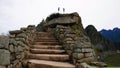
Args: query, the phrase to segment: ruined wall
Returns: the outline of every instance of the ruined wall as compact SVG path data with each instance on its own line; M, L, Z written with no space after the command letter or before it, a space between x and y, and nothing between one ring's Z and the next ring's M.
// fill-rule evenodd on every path
M32 44L34 36L33 35L35 31L35 26L34 25L30 25L26 28L22 28L19 30L12 31L8 32L10 33L9 37L9 41L5 44L7 45L2 45L5 47L0 47L0 68L21 68L25 67L26 63L25 65L25 59L27 59L27 55L29 52L29 48L30 44Z
M67 53L70 55L71 61L72 63L77 64L83 62L90 62L95 61L95 55L94 51L92 47L92 45L90 41L89 37L87 37L82 25L80 16L76 13L72 13L72 14L63 15L63 17L60 17L50 21L46 22L44 27L48 29L45 30L48 31L54 32L55 35L58 40L59 40L60 44L62 44ZM63 20L59 18L64 18L64 16L70 17L65 19L70 19L68 20ZM56 22L58 21L60 20L60 22Z

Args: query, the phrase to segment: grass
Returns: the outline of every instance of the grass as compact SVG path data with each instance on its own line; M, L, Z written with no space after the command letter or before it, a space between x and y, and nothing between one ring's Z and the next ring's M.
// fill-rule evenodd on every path
M114 55L110 55L103 60L108 64L109 67L120 67L120 54L112 54Z

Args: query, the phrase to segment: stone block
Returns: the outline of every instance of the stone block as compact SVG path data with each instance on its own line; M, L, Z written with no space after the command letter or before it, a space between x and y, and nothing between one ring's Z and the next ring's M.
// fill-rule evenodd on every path
M76 49L75 48L73 52L76 53L81 53L83 51L79 48Z
M91 53L85 53L85 57L92 57L93 55L93 53L89 52Z
M26 42L25 38L15 38L16 41L22 41L23 43L27 43Z
M10 64L10 52L8 50L0 49L0 65L6 65Z
M63 46L66 48L64 49L69 50L73 50L73 46L71 44L67 44Z
M14 46L13 45L9 45L9 48L10 52L14 52Z
M0 68L6 68L6 66L1 66L0 64Z
M25 47L26 45L21 41L17 41L16 40L17 46L21 46Z
M73 39L71 38L65 38L64 41L73 41Z
M17 45L16 41L14 40L16 39L9 39L9 44Z
M83 58L76 61L79 63L85 62L88 63L95 61L94 57L89 57L87 58Z
M66 50L66 51L68 55L72 55L72 50Z
M18 48L17 48L19 52L23 52L23 47L22 46L18 46Z
M11 35L23 33L23 31L21 30L16 30L14 31L9 31L9 32Z
M91 52L94 51L90 48L84 48L83 47L82 52Z
M82 53L73 53L73 58L78 59L84 58L84 54Z
M72 41L67 41L64 43L70 44L74 44L76 42Z
M8 49L9 39L7 36L0 36L0 48L4 48Z
M15 49L15 53L19 52L18 51L18 46L15 46L14 49Z
M15 38L15 35L9 35L9 38Z
M25 38L26 40L27 36L25 33L20 33L22 34L19 34L15 37L20 38Z

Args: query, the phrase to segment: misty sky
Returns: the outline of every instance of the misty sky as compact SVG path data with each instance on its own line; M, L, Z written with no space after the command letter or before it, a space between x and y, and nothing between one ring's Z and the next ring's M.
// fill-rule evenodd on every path
M16 30L21 28L19 27L25 27L30 24L32 24L37 25L41 20L46 18L46 17L52 13L57 12L57 8L60 7L61 7L61 11L60 11L62 14L62 8L65 8L65 13L78 12L82 19L83 26L85 27L90 24L92 24L98 29L96 30L107 29L111 29L115 27L119 27L120 29L120 0L0 0L0 33L7 33L7 31L12 30Z

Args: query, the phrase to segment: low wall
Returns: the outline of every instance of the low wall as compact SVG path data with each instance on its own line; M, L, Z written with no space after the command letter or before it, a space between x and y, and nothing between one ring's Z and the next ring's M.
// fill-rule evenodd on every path
M90 41L88 37L83 35L83 36L80 37L76 36L76 32L74 31L69 27L59 25L57 26L55 31L56 37L63 46L67 53L70 55L71 61L72 62L75 64L83 62L89 62L94 61L95 57L94 59L95 56L94 51L92 48Z
M5 47L0 48L0 68L23 68L24 67L25 68L25 59L27 59L27 55L29 52L29 48L30 44L32 44L34 36L35 35L33 35L36 30L35 31L35 26L34 25L30 25L26 28L22 28L19 30L12 31L8 32L10 33L9 37L9 41L5 43L7 44L3 46Z

